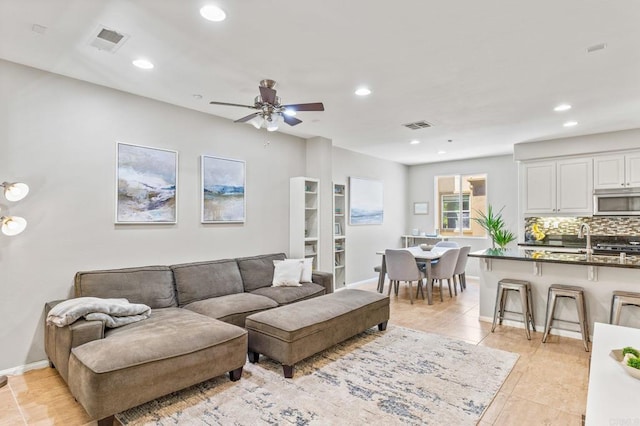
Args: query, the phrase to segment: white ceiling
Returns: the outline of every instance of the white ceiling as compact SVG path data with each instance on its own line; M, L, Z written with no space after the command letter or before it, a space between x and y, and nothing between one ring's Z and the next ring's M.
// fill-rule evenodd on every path
M0 58L230 119L241 118L252 110L207 104L211 100L252 105L260 79L273 78L283 103L324 102L326 111L298 113L304 123L281 131L304 137L321 136L331 139L336 146L406 164L415 164L511 153L514 143L636 128L640 128L640 0L448 0L405 0L394 2L370 0L281 1L241 0L0 0ZM115 54L99 51L87 44L100 25L131 36ZM216 4L225 10L228 18L222 23L207 22L198 15L201 5ZM155 64L154 70L144 71L131 66L131 60L145 56ZM426 119L434 127L411 131L401 124ZM368 85L374 93L364 99L352 94L359 85ZM563 113L554 112L552 107L562 102L573 104L573 109ZM587 47L606 42L606 49L587 54ZM47 27L43 35L32 30L33 24ZM561 125L570 119L580 122L570 129ZM411 139L421 140L419 145L409 145Z

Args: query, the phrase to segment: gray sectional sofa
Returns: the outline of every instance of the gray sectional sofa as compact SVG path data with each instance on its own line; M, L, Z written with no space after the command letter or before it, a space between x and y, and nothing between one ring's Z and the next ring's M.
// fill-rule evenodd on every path
M254 313L331 293L333 286L331 273L313 272L312 283L304 283L299 287L272 287L273 261L285 259L285 255L280 253L242 258L173 265L80 272L76 274L74 288L76 297L125 298L132 303L143 303L153 308L150 319L113 329L105 329L101 321L80 320L62 328L48 323L45 329L45 350L50 361L67 383L73 395L99 424L111 424L114 414L162 396L228 372L232 381L240 379L247 352L247 332L244 328L246 317ZM45 309L49 311L57 302L48 303Z

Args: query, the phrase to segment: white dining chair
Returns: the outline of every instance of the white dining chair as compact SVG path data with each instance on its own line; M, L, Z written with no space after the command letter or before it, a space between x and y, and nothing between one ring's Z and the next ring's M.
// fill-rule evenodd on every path
M458 248L450 248L441 255L436 264L432 263L430 275L427 278L428 282L427 283L432 289L436 280L437 280L440 288L440 298L443 302L443 296L442 281L446 279L448 284L450 297L453 297L451 282L453 279L455 269L460 249Z
M409 291L411 304L415 303L412 288L412 283L417 280L419 290L422 286L422 281L426 275L419 269L413 254L406 250L400 249L385 249L386 272L390 282L388 293L389 296L393 287L397 297L400 282L403 281L409 283Z
M459 248L459 244L457 242L453 241L439 241L433 246L436 247L442 247Z
M453 282L454 280L454 292L457 296L456 284L456 280L460 288L460 291L463 292L466 287L466 278L465 271L469 253L472 246L462 246L460 250L454 271Z

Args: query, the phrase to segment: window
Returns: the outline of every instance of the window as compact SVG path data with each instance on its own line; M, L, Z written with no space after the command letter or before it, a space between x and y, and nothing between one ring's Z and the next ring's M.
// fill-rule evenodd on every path
M440 234L444 236L459 236L482 237L486 236L486 232L472 219L478 216L478 212L486 212L486 174L479 175L462 175L440 176L435 177L436 197L434 204L439 210L436 216L436 228L440 229Z
M442 195L441 212L442 210L442 224L441 229L446 230L460 230L460 212L462 211L462 225L463 229L470 229L469 218L469 201L470 197L469 194L462 194L462 209L460 207L460 195Z

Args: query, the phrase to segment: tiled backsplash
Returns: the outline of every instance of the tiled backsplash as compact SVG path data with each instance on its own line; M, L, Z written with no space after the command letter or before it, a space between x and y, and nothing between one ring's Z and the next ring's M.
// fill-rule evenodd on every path
M617 235L640 236L640 216L595 216L593 217L529 217L525 218L525 233L530 232L533 224L537 223L540 229L547 235L577 235L579 227L581 223L587 223L590 227L592 235L609 235L613 236Z

